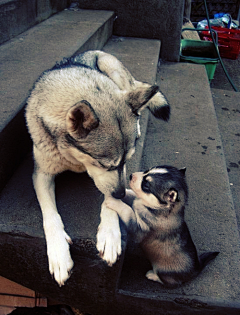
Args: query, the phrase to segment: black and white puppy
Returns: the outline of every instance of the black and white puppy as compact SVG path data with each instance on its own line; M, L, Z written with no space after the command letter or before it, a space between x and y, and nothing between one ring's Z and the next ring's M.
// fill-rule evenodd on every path
M196 277L209 262L217 256L219 252L208 252L203 254L198 257L197 251L184 218L184 211L188 196L188 189L185 177L185 173L186 169L178 169L174 167L165 165L156 167L144 172L133 173L130 177L130 188L133 190L127 190L126 196L123 200L109 199L106 205L116 211L127 227L128 231L141 246L147 257L150 261L153 269L147 272L146 277L151 280L159 282L168 287L175 287Z

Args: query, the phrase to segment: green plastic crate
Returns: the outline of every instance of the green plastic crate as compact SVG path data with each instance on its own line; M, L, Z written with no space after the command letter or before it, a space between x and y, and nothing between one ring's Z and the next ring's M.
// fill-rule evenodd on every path
M219 62L219 58L213 43L208 41L194 40L187 39L183 39L181 40L180 49L180 60L186 62L188 62L200 64L204 64L206 69L209 81L213 79L216 67L218 62Z

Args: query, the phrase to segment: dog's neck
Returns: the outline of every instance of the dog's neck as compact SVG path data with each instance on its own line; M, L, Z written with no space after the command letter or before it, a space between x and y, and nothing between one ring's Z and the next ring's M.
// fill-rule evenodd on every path
M149 212L155 216L156 216L160 215L161 210L159 209L151 208L143 205Z

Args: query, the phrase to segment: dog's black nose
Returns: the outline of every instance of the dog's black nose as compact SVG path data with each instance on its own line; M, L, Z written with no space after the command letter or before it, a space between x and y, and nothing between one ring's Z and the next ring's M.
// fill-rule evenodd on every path
M130 174L129 179L132 180L132 174Z
M125 188L124 190L120 189L122 190L114 191L112 194L112 196L116 199L121 199L125 197Z

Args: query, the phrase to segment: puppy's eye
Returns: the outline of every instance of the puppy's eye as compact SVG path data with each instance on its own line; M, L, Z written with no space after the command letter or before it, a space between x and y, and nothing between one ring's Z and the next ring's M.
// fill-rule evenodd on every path
M148 181L144 178L143 177L141 188L142 186L142 190L146 193L150 193L150 185L149 181Z

